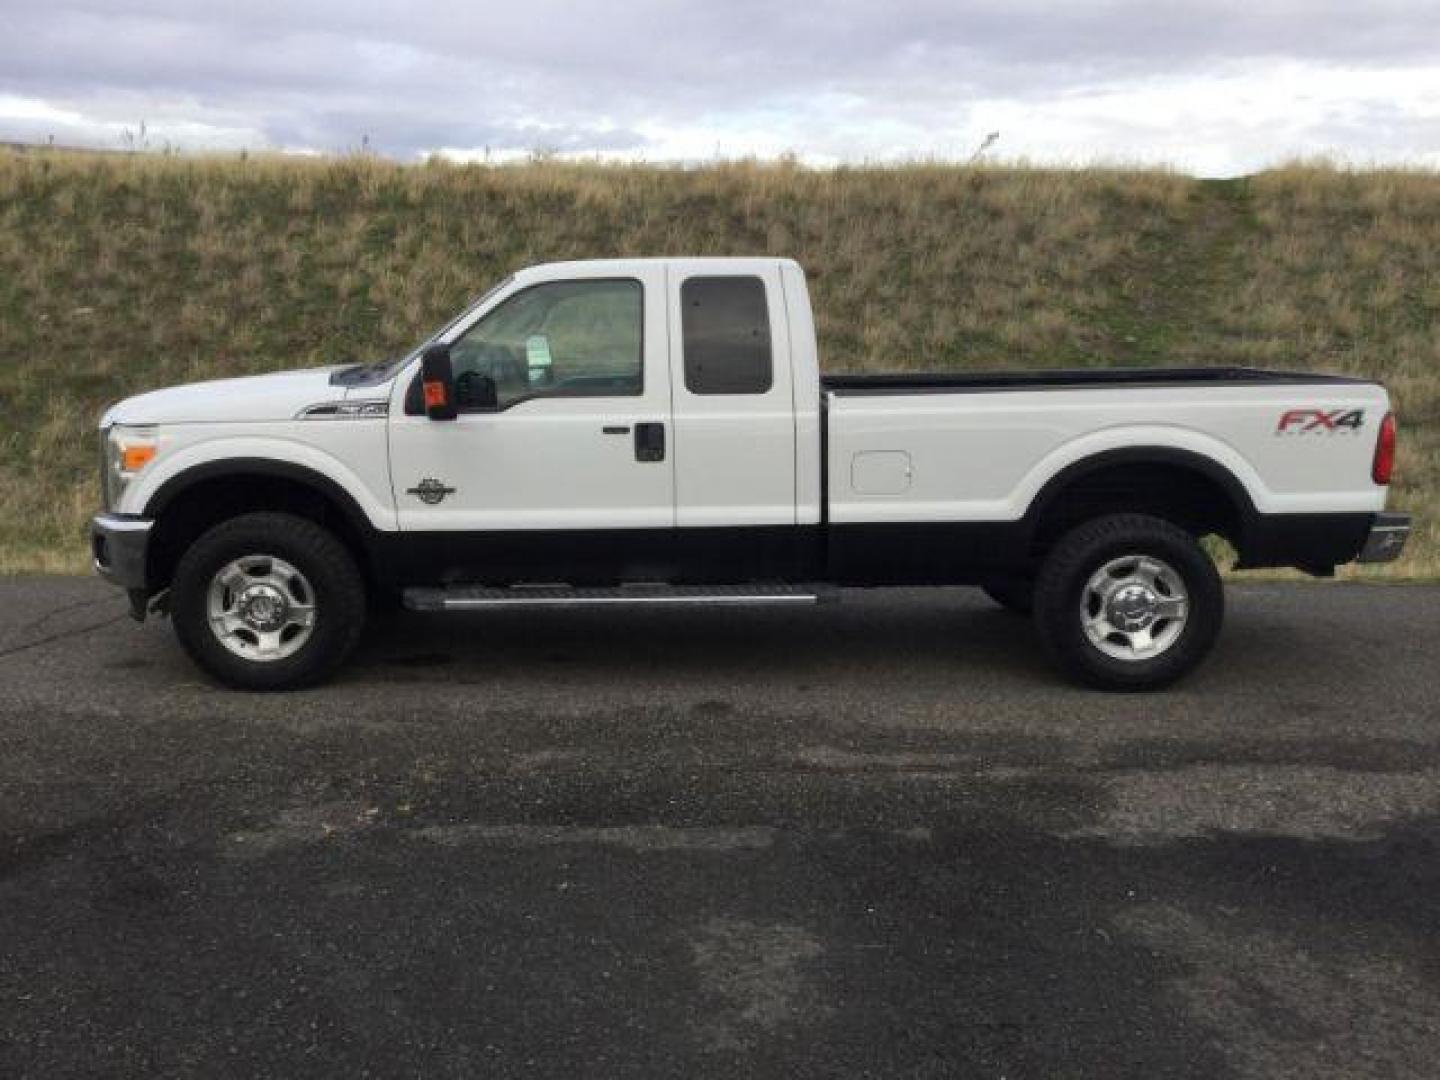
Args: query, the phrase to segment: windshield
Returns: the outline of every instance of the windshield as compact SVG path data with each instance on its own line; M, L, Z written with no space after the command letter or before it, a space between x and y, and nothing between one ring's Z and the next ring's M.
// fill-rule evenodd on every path
M461 311L426 338L402 358L402 362L416 356L427 346L435 342L470 315L473 311L502 289L509 285L513 279L513 275L508 275L463 307Z
M514 279L511 274L500 281L465 305L457 314L410 350L398 357L376 363L356 365L332 376L332 382L347 385L369 385L385 381L391 377L404 365L419 355L422 350L442 337L471 314L478 306L482 305L499 290L507 286Z

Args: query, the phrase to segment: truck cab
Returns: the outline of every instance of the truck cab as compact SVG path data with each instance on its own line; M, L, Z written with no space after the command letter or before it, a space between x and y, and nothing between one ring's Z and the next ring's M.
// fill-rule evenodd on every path
M1219 577L1199 541L1220 535L1237 551L1239 567L1295 566L1323 576L1342 562L1396 558L1409 532L1409 518L1384 511L1396 433L1384 388L1348 377L1216 368L821 376L806 278L796 262L772 257L593 260L530 267L503 280L405 356L389 361L202 383L143 394L115 405L101 418L103 509L91 528L96 569L129 592L134 612L168 611L183 647L224 683L259 690L306 685L329 675L355 646L369 608L388 601L437 612L523 605L678 603L815 603L845 586L979 585L1005 608L1034 616L1042 645L1069 673L1093 685L1141 690L1165 685L1197 666L1218 633L1223 607Z
M397 530L415 540L405 546L418 564L406 577L491 582L555 579L575 584L793 577L807 568L806 542L795 527L820 523L818 370L806 283L797 263L772 259L699 259L556 264L521 272L495 290L481 311L449 330L437 344L449 349L454 420L437 424L427 416L419 371L396 380L390 391L388 441Z

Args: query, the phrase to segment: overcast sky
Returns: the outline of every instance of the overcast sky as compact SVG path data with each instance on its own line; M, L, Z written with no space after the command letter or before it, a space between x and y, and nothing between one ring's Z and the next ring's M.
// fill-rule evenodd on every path
M500 160L537 150L661 161L792 153L817 164L933 157L967 159L992 131L1000 133L990 155L1050 162L1162 162L1205 175L1244 173L1290 157L1329 154L1357 163L1396 161L1440 166L1440 0L887 0L840 2L721 0L524 0L369 2L362 0L0 0L0 139L118 148L143 119L151 144L196 149L373 150L405 160L435 151Z

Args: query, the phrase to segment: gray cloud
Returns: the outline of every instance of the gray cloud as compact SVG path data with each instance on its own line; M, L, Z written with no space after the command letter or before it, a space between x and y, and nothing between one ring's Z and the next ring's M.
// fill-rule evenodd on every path
M1254 86L1275 101L1290 92L1265 74L1289 64L1313 82L1329 71L1440 71L1435 42L1440 6L1433 2L1091 0L1060 5L1036 0L982 0L962 5L941 0L779 5L751 0L658 0L460 4L431 0L386 4L341 0L172 3L132 0L121 13L100 0L8 1L0 53L0 93L32 105L0 110L0 137L34 138L47 128L61 137L104 142L121 126L147 119L158 135L186 143L344 149L365 139L382 152L406 156L441 147L669 155L713 140L724 153L789 147L831 158L955 152L972 145L998 112L1049 132L1055 117L1071 119L1030 148L1023 132L1006 132L1004 146L1045 156L1072 134L1079 147L1144 156L1167 144L1165 114L1153 112L1155 87L1192 86L1212 140L1230 123L1243 135L1257 115L1240 100ZM1357 150L1416 139L1412 154L1435 151L1433 116L1424 106L1361 87L1355 108L1286 124L1284 138L1245 135L1253 143L1323 144L1328 137ZM1106 112L1086 118L1075 103L1103 101ZM1132 115L1112 98L1134 94Z

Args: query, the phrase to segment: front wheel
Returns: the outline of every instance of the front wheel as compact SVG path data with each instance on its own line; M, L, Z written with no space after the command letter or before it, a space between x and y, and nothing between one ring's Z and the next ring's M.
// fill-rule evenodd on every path
M211 528L188 549L176 569L171 589L171 614L178 639L191 658L214 677L233 687L251 690L285 690L320 682L345 660L358 641L366 617L365 583L348 550L332 533L308 519L282 513L258 512L239 516Z
M1223 588L1214 563L1192 536L1167 521L1144 515L1123 514L1104 517L1083 524L1061 538L1042 565L1035 589L1034 616L1044 647L1061 668L1081 681L1108 690L1150 690L1169 685L1198 666L1210 652L1223 621Z

